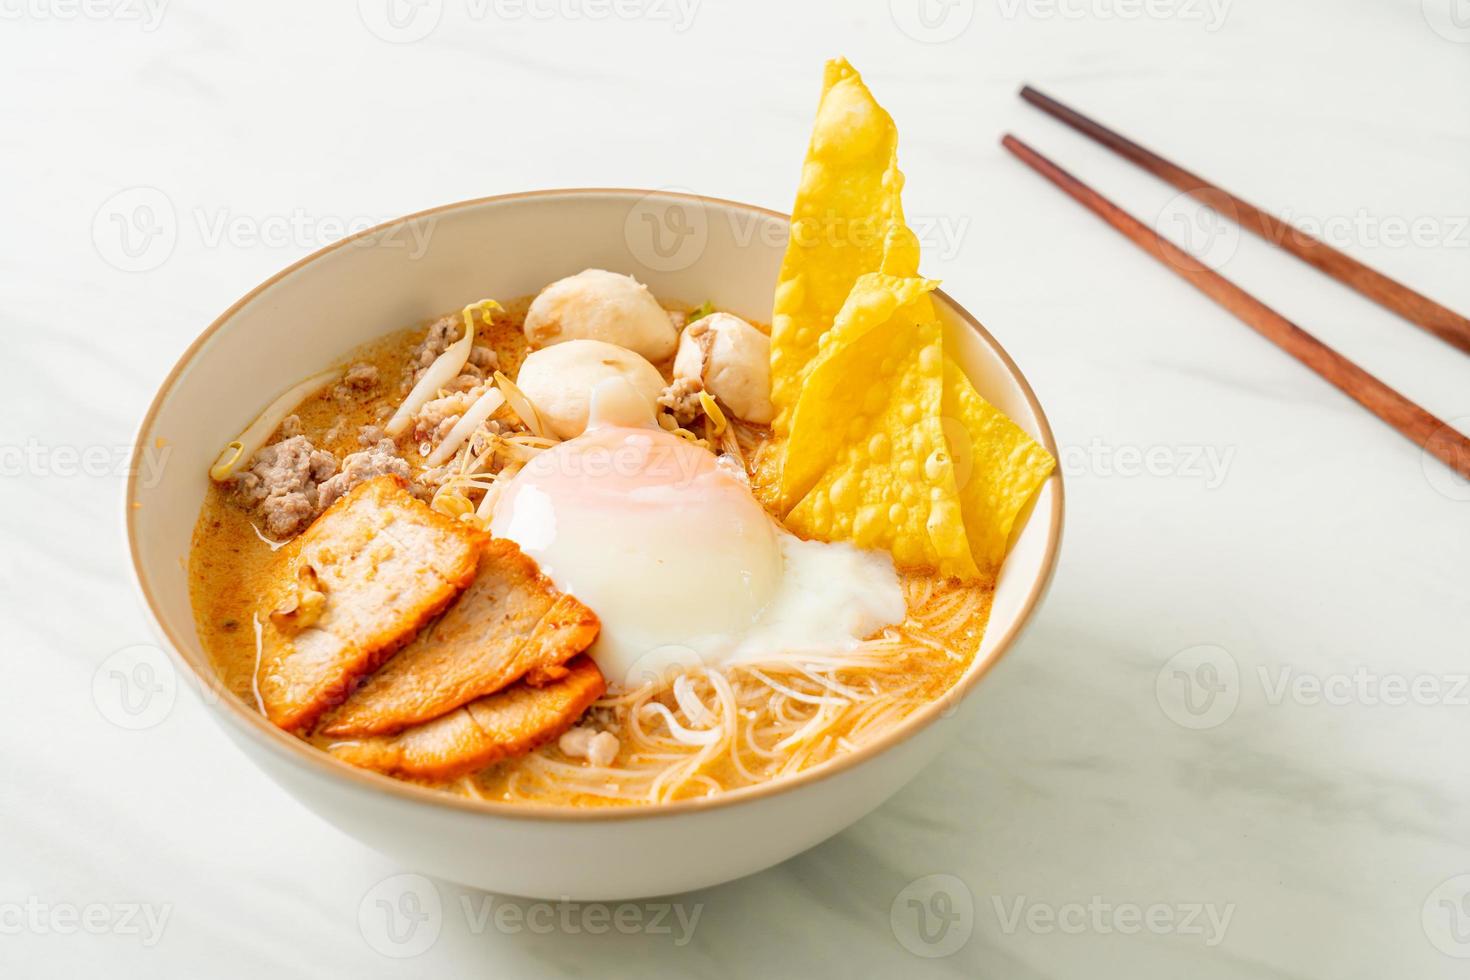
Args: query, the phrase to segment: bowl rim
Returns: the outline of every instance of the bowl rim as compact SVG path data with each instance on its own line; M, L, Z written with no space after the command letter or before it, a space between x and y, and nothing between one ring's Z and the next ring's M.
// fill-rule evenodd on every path
M983 662L975 661L951 688L907 717L890 732L842 756L799 773L705 797L668 802L584 807L519 803L463 796L348 765L273 725L227 690L205 658L186 653L190 646L167 627L159 613L141 562L133 503L146 438L167 395L205 343L241 309L279 281L334 252L391 227L461 209L541 198L586 196L656 198L741 210L789 222L789 215L762 206L679 191L608 187L539 189L461 200L394 218L340 239L288 265L250 290L221 313L183 351L156 390L135 434L123 499L124 525L133 580L155 633L201 688L215 693L204 698L217 717L224 718L284 760L325 777L399 797L405 803L472 812L514 821L595 822L671 817L725 808L794 791L856 768L924 730L970 695L981 679L1004 657L1035 614L1054 577L1063 529L1064 489L1060 466L1052 474L1051 524L1040 572L1029 588L1015 621ZM934 292L995 353L1015 380L1039 424L1039 441L1058 460L1060 456L1050 423L1032 387L1011 356L978 320L944 291Z

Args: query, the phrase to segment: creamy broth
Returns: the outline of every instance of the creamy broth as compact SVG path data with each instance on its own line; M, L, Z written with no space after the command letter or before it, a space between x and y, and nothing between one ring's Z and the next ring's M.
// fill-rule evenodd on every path
M608 767L565 756L554 742L440 787L448 792L530 804L613 805L697 797L764 782L819 765L889 731L908 714L943 697L974 659L990 610L991 586L937 581L931 574L900 571L909 618L842 656L808 658L797 664L752 664L689 672L677 690L671 682L603 696L588 713L588 721L619 738L619 754ZM194 533L189 568L191 597L200 638L223 682L238 697L259 711L257 624L269 611L259 607L276 571L275 552L226 484L211 484ZM393 334L354 352L343 363L369 363L378 369L380 381L373 391L346 397L330 388L298 406L302 435L339 458L359 450L358 427L381 423L402 399L413 373L411 360L428 324ZM520 327L528 301L520 301L479 332L477 342L494 348L502 371L514 379L527 350ZM704 432L716 448L737 449L750 470L769 436L768 431L733 423L723 438ZM725 735L707 745L691 745L672 737L669 717L689 726L701 718L708 727L726 726ZM400 454L417 474L424 460L406 436L398 440ZM668 380L670 365L656 365Z

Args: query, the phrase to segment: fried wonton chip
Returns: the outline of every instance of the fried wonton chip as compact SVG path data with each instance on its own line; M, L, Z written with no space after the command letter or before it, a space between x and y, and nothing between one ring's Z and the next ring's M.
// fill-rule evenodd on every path
M938 285L935 281L870 273L858 278L830 329L820 342L821 354L806 379L791 417L791 429L784 451L784 460L773 486L757 486L768 505L784 516L811 489L823 472L836 459L844 444L842 434L864 399L882 399L887 379L874 375L871 388L859 381L862 375L853 373L854 362L842 353L873 329L908 332L917 322L934 319L927 294Z
M819 343L860 275L881 270L895 275L914 276L918 266L919 245L904 223L901 205L902 175L897 166L897 130L890 115L878 105L854 68L841 58L827 63L824 86L793 210L790 237L775 291L772 325L772 400L777 414L772 428L779 439L789 431L788 422Z
M1005 415L980 396L968 378L951 358L944 358L943 411L948 444L953 458L965 529L976 565L985 573L994 575L1002 562L1018 515L1054 469L1055 459Z
M801 535L826 540L850 540L859 547L887 549L900 567L936 569L939 573L973 581L979 574L967 541L954 471L941 420L944 356L938 322L910 322L902 308L888 321L826 355L812 373L838 371L848 380L826 404L828 434L841 443L835 460L787 516L786 525ZM801 424L819 424L818 418L809 418Z
M942 346L942 331L930 294L937 284L918 277L919 245L904 223L894 124L845 60L828 64L824 89L793 212L792 233L775 293L771 356L775 438L757 458L752 483L757 495L797 533L826 540L848 539L864 547L887 548L900 566L925 567L965 579L996 574L1018 517L1055 465L1049 454L979 395Z

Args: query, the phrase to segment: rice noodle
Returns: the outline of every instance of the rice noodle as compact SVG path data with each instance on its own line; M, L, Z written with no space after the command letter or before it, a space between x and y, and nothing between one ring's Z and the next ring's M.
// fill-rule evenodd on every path
M674 737L680 741L690 745L709 745L718 739L721 733L719 729L696 730L687 728L679 722L672 712L660 702L652 702L644 706L645 710L654 712L662 716Z
M680 708L688 719L694 724L704 726L710 725L714 717L699 699L693 693L688 676L680 675L675 680L672 688L674 696Z
M700 666L597 701L584 722L618 736L623 748L610 766L596 767L565 757L554 744L481 773L478 782L494 798L540 804L624 804L705 797L804 771L855 750L890 731L916 710L935 701L958 677L975 652L989 610L990 590L979 587L962 587L926 576L903 575L905 594L923 599L910 605L907 620L851 650L713 668Z
M333 368L310 377L286 390L274 399L239 436L224 447L209 471L210 478L217 482L223 482L231 478L238 469L248 464L253 456L262 448L287 416L295 412L301 403L342 376L342 368Z
M828 704L840 704L845 702L823 696L815 696L804 694L770 678L758 670L751 668L752 672L763 682L773 689L796 701L824 706Z
M842 685L811 670L801 669L801 673L806 677L847 699L854 700L860 699L862 695L848 687Z

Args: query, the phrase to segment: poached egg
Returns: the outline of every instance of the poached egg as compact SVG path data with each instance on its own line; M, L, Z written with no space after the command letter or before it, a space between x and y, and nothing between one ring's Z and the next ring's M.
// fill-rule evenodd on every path
M539 454L507 482L495 505L490 532L516 542L554 583L592 608L602 621L601 635L589 651L613 689L629 690L661 675L670 664L711 666L850 650L868 636L905 618L906 608L898 576L887 553L863 551L847 543L804 541L779 526L753 496L741 466L659 427L645 399L622 378L612 378L594 387L586 432Z

